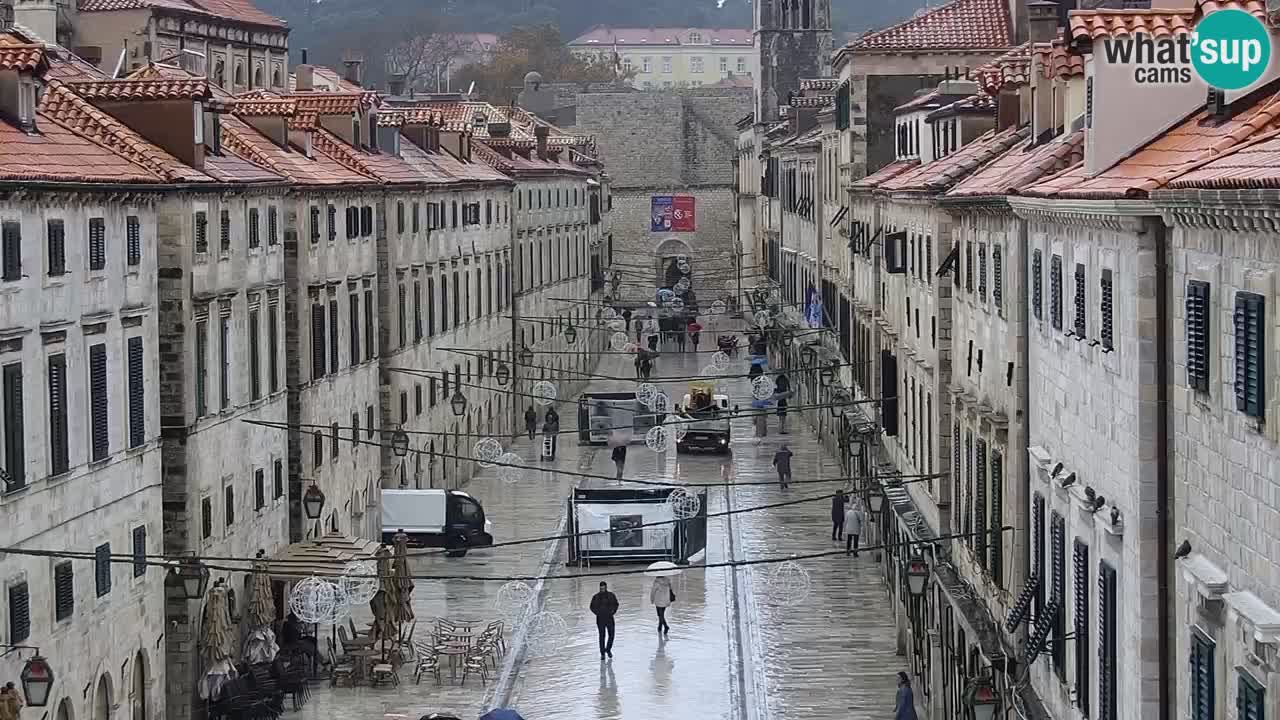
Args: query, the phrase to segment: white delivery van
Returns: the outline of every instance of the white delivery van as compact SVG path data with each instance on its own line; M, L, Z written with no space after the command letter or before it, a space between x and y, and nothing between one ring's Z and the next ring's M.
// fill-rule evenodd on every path
M403 531L410 539L410 545L414 547L443 547L449 549L448 556L461 557L471 548L491 546L493 542L491 522L486 519L484 509L476 499L463 491L438 489L384 489L381 494L382 506L382 541L389 544L398 532Z

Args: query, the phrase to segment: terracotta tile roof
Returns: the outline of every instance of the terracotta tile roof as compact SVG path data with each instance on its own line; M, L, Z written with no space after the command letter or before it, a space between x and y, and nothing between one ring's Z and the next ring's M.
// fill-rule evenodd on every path
M80 12L104 12L126 10L151 9L170 10L219 18L221 19L279 29L287 29L288 25L282 20L261 11L248 0L79 0L78 7Z
M997 101L995 97L983 93L979 93L953 102L930 113L926 117L927 121L959 114L987 114L994 113L997 109Z
M828 91L835 90L838 85L838 80L834 78L811 78L800 80L800 89L803 91Z
M420 172L400 158L388 153L358 151L326 130L320 130L313 135L313 147L333 157L348 168L390 184L420 184L432 181Z
M47 80L54 79L67 81L102 80L108 79L106 75L96 67L85 61L67 49L59 47L55 52L46 52L46 59L49 66L44 72L42 77Z
M817 95L815 96L800 96L792 97L789 103L791 107L826 107L834 104L834 95Z
M750 47L753 43L753 31L747 28L699 28L681 27L617 28L597 26L567 43L571 46L612 46L615 41L620 45L669 46L690 44L690 35L695 32L701 36L701 45L722 46L739 46Z
M1036 65L1041 76L1045 78L1059 78L1084 77L1084 57L1079 54L1069 52L1063 43L1059 40L1052 43L1037 43L1033 51Z
M416 105L398 105L391 108L402 111L413 110L432 113L438 116L441 128L449 132L471 132L474 139L489 140L488 127L489 123L509 123L511 127L510 138L521 140L535 140L534 128L538 126L550 127L548 145L556 146L593 145L595 140L590 136L571 134L538 118L522 108L511 106L497 106L486 102L472 101L457 101L453 102L428 102ZM482 115L485 121L483 126L475 125L475 120ZM425 121L420 114L417 121Z
M917 168L920 163L916 160L900 160L889 164L872 174L853 182L850 187L859 190L871 190L877 187L882 183Z
M464 162L446 151L430 153L415 145L402 136L401 141L402 157L414 167L429 166L433 171L458 182L511 183L511 179L497 170L482 157L487 153L497 156L495 152L486 147L481 142L472 145L473 162Z
M230 110L238 116L247 117L285 117L290 118L296 115L298 108L297 102L291 99L279 98L236 98L230 104Z
M1242 10L1251 14L1266 23L1267 19L1267 10L1265 0L1198 0L1196 11L1201 16L1222 9L1233 9Z
M350 115L368 108L363 95L358 93L349 93L307 92L303 91L284 96L296 102L299 111L313 113L319 115Z
M1183 11L1160 9L1127 9L1121 10L1099 9L1095 10L1072 10L1069 16L1068 38L1072 41L1092 41L1100 38L1126 36L1141 33L1157 37L1188 33L1192 32L1194 21L1194 10Z
M318 128L318 123L319 117L316 113L299 111L287 120L287 127L291 130L314 130Z
M900 113L931 108L941 107L965 96L957 95L948 95L936 89L920 95L894 109L894 113Z
M222 123L222 137L223 147L300 185L330 186L375 184L376 180L350 169L327 154L314 149L310 159L296 148L285 149L259 133L243 121L233 116L224 116Z
M130 100L202 100L211 97L208 80L201 78L190 79L132 79L76 82L69 85L76 93L89 100L123 101Z
M1029 80L1032 49L1030 41L1014 48L991 62L977 68L974 75L980 88L989 94L996 95L1005 87L1027 84Z
M1206 113L1202 110L1112 167L1092 177L1087 177L1082 165L1028 188L1024 194L1036 196L1088 199L1103 198L1140 198L1178 178L1224 155L1237 146L1261 134L1280 128L1280 94L1273 94L1222 123L1205 123Z
M46 64L44 46L39 44L17 43L7 43L0 46L0 70L24 72L32 72Z
M235 154L223 146L223 155L214 155L206 154L204 162L204 171L218 181L226 183L250 183L283 182L285 178Z
M917 192L942 192L1013 147L1026 140L1030 133L1029 127L1017 128L1012 127L1002 131L991 130L949 155L918 167L910 172L899 175L880 184L879 189L888 192L912 191Z
M1016 194L1026 186L1063 170L1079 162L1083 156L1084 133L1081 129L1065 137L1031 148L1025 143L1017 145L986 166L958 183L945 195L949 198L967 198Z
M1280 188L1280 131L1272 130L1242 144L1233 150L1168 183L1166 187L1170 189L1205 188L1212 189L1271 189Z
M48 82L40 102L40 111L104 147L112 150L170 182L208 182L210 177L182 163L123 124L96 108L60 81Z
M998 49L1008 48L1012 43L1008 4L1002 0L954 0L935 8L919 11L912 18L887 28L862 35L847 46L848 50L881 52L908 51Z
M111 183L160 183L161 178L142 166L84 136L74 128L64 125L52 114L37 112L37 133L28 133L0 120L0 180L27 182Z
M515 164L505 156L481 143L475 143L472 148L473 155L482 162L499 171L504 173L513 172L516 168Z

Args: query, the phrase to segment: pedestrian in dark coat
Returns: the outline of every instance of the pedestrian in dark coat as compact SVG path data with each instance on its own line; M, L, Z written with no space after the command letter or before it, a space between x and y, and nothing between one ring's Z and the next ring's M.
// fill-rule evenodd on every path
M789 379L785 373L779 373L775 380L775 394L779 397L777 401L777 413L779 420L779 432L782 434L788 434L787 421L788 399L788 394L791 388Z
M641 378L647 381L650 377L652 369L652 360L647 356L640 359L639 363Z
M899 672L894 720L918 720L914 704L914 698L909 678L905 672Z
M555 460L558 447L558 435L560 428L558 414L549 409L545 417L543 428L544 437L548 439L550 443L550 460Z
M622 479L627 455L627 447L624 445L619 445L613 448L612 457L616 467L616 479L620 481Z
M832 525L832 541L840 541L844 539L844 529L845 507L848 499L843 490L836 492L832 499L831 513Z
M533 441L537 428L537 414L533 407L534 406L529 406L524 415L526 427L529 439Z
M599 646L602 660L607 656L612 659L611 649L613 644L615 632L615 616L619 606L617 598L612 592L608 591L606 582L601 582L599 586L599 592L593 596L590 605L590 610L595 616L598 630Z
M788 446L784 444L775 454L772 463L778 474L781 489L787 489L791 480L791 460L793 453L790 451Z

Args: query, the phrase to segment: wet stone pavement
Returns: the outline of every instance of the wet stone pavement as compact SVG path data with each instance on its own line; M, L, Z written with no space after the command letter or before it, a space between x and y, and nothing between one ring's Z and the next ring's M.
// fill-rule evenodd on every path
M494 700L495 689L529 720L640 720L698 718L836 718L858 720L892 716L895 673L906 665L896 654L893 614L871 552L856 558L836 557L802 561L811 579L810 595L793 607L779 601L768 588L767 576L774 567L690 569L672 581L678 602L667 612L672 634L665 641L657 636L655 612L648 599L651 579L637 574L606 578L620 602L613 661L600 662L594 619L586 608L599 583L597 578L547 580L542 587L541 608L562 615L569 635L555 647L530 647L510 655L523 661L501 683L502 666L486 686L471 677L465 687L452 682L446 670L441 686L428 677L415 686L409 666L402 669L400 687L318 688L300 715L309 718L373 718L399 714L413 720L432 712L451 712L469 720ZM567 494L581 479L549 469L613 475L607 448L580 447L566 434L555 463L537 463L534 443L518 438L512 450L546 471L532 471L518 484L502 483L493 469L484 470L464 488L482 501L499 541L555 535L563 523ZM840 464L794 416L790 435L777 435L777 420L770 420L770 436L756 443L748 419L734 422L731 497L721 487L708 490L709 510L739 509L834 492L838 484L795 485L785 492L773 484L772 454L785 441L795 454L791 462L796 480L841 476ZM709 520L707 563L832 550L829 498ZM607 572L610 567L566 568L563 544L532 543L470 553L460 560L436 556L414 560L415 573L499 576ZM419 582L413 596L421 640L432 617L496 620L495 599L502 582L449 581ZM639 443L629 448L627 478L699 483L720 481L723 458L711 455L656 455ZM660 377L696 376L710 354L672 354L661 357L654 376L674 400L686 393L687 381L660 382ZM609 354L596 372L630 378L635 374L630 361ZM733 402L749 406L749 383L730 379ZM594 381L591 390L631 389L633 381ZM563 427L573 426L572 405L560 408ZM545 571L542 562L550 549L559 550ZM507 628L508 640L518 639L517 629ZM710 327L702 337L715 338Z

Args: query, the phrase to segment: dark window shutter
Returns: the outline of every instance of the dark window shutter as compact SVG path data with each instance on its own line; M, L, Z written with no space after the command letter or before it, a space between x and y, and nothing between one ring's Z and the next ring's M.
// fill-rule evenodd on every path
M24 582L8 586L8 630L7 642L11 644L18 644L30 638L30 601L28 584Z
M412 233L417 233L420 231L421 207L417 201L414 201L412 205L411 216L412 223L411 224Z
M340 320L338 301L334 298L330 298L329 303L329 372L336 373L339 367L339 333L338 331Z
M1083 264L1077 263L1074 272L1074 315L1073 328L1076 335L1082 339L1086 336L1086 280L1086 272Z
M1002 250L1000 245L997 244L992 246L992 299L994 304L997 308L1002 307L1003 295L1003 265Z
M313 379L323 378L326 373L325 315L325 310L323 305L316 303L312 305L312 341Z
M324 438L320 431L313 431L313 466L318 469L324 464Z
M1048 582L1048 576L1045 560L1045 517L1046 507L1045 498L1037 492L1033 497L1032 519L1033 543L1032 554L1032 562L1034 574L1039 580L1035 597L1035 610L1034 617L1039 617L1046 607L1045 589Z
M1052 601L1059 610L1054 620L1052 656L1054 669L1060 680L1065 681L1065 614L1064 610L1065 596L1065 522L1063 517L1055 511L1051 515L1052 571Z
M396 210L396 219L397 233L403 234L405 232L406 218L406 211L404 201L397 201Z
M1236 296L1234 319L1235 341L1235 375L1234 386L1237 410L1255 418L1263 418L1265 414L1265 300L1261 295L1239 292Z
M976 476L975 480L976 490L975 498L974 539L974 548L975 558L980 568L986 569L987 563L988 538L987 533L988 527L987 504L988 499L987 444L984 439L979 438L976 442L976 451L975 464Z
M1099 657L1098 684L1098 720L1117 720L1117 596L1117 581L1115 569L1106 562L1101 562L1099 569L1099 637L1097 642Z
M224 488L224 522L225 526L230 527L235 524L235 486L229 485Z
M141 447L145 442L145 429L144 350L142 337L130 337L127 342L127 384L129 431L129 448Z
M268 326L268 371L269 375L268 386L272 394L278 390L279 377L278 332L278 314L277 305L269 304L267 318Z
M891 437L898 434L897 362L895 356L887 350L881 350L881 421L884 434Z
M373 358L376 350L374 338L375 328L374 310L375 310L373 290L364 290L364 323L365 345L364 356L365 360L369 360Z
M196 391L196 417L206 416L208 407L207 396L207 364L208 342L208 326L207 321L198 321L195 326L196 355L195 359L196 369L195 375Z
M989 574L998 587L1004 588L1003 559L1003 457L1000 452L993 452L991 457L990 478L990 490L991 494L990 507L990 523L992 532L990 534L990 557Z
M201 503L201 514L202 538L207 539L212 536L213 519L212 518L212 500L208 497L204 497Z
M277 458L273 465L273 497L278 499L284 497L284 481L283 462Z
M268 234L267 238L268 246L278 244L278 210L276 206L269 206L267 210L267 228Z
M255 510L259 510L266 506L265 474L263 469L259 468L254 471L254 506Z
M207 227L208 223L207 214L205 211L197 211L194 216L194 232L195 238L194 242L195 252L199 254L207 253L208 249Z
M48 276L59 276L66 273L65 245L65 228L64 221L60 219L51 219L46 222L48 260Z
M140 264L142 251L140 221L137 216L128 216L126 219L126 243L127 265L132 266L136 266Z
M966 534L965 543L972 549L974 545L973 532L975 484L974 463L974 449L973 436L971 432L966 432L965 437L964 507L963 514L964 522L962 531Z
M1055 255L1051 257L1050 278L1050 314L1051 324L1054 329L1062 329L1063 325L1062 288L1062 262L1059 256Z
M16 490L25 486L25 433L23 399L22 363L14 363L4 366L0 373L3 393L3 431L4 449L3 470L5 474L3 491Z
M953 452L951 472L953 480L953 489L951 501L953 510L953 528L958 532L961 528L963 523L962 518L962 507L960 499L962 494L961 475L961 462L962 442L961 431L959 423L954 423L952 443Z
M140 577L146 574L147 568L147 534L145 526L138 526L133 529L132 533L133 567L133 573L134 577Z
M258 248L260 244L259 212L258 208L249 208L247 215L248 248Z
M97 597L102 597L110 592L112 584L111 551L109 542L95 547L95 588Z
M335 241L337 237L337 211L335 205L329 204L327 207L327 238L329 242ZM355 232L352 215L353 208L348 207L345 212L346 226L346 235L349 239L355 236Z
M1038 320L1042 320L1042 252L1038 249L1033 251L1031 273L1031 298L1032 310L1034 317Z
M310 206L310 239L313 244L319 242L321 237L321 212L319 206Z
M359 327L360 317L360 295L354 292L349 294L349 301L350 363L353 367L361 362L360 347L360 331Z
M460 283L458 274L455 270L453 277L452 290L452 323L455 328L460 325L460 308L461 304L460 299Z
M1265 690L1250 677L1240 671L1238 684L1237 705L1237 720L1265 720Z
M73 567L71 561L65 561L55 566L54 571L55 620L59 621L67 619L73 614L75 601L74 588L74 576Z
M91 218L89 222L88 239L88 253L89 271L104 270L106 253L105 246L105 220L101 218Z
M372 235L374 231L374 214L372 206L363 206L360 211L360 232L362 237L367 237Z
M107 365L106 347L104 343L89 347L89 367L91 422L91 443L92 457L94 461L105 459L109 452Z
M229 252L231 247L231 221L230 212L227 208L220 211L220 252Z
M974 242L970 241L966 243L965 256L966 254L966 290L971 293L974 291L975 285L974 280L976 275L977 269L975 262Z
M1083 717L1088 718L1090 714L1090 685L1091 675L1088 650L1089 646L1089 632L1091 628L1089 594L1090 587L1089 576L1090 559L1089 546L1080 539L1076 539L1073 548L1073 575L1074 595L1073 600L1074 610L1073 614L1075 671L1077 705Z
M60 354L48 357L48 375L50 438L49 442L50 460L50 474L59 475L69 471L69 461L66 372L66 362L65 355Z
M408 323L407 312L407 287L403 284L398 285L398 306L399 312L398 316L399 346L404 347L407 343L407 327Z
M419 280L415 280L413 287L414 338L415 342L421 341L423 337L423 324L421 298L422 300L421 283Z
M1202 281L1189 281L1186 288L1185 311L1188 385L1194 390L1203 393L1209 393L1210 374L1209 367L1210 338L1209 299L1210 284Z
M3 281L15 281L20 279L22 275L22 268L21 249L22 245L21 232L21 224L16 221L5 221L0 228L0 238L2 238L2 248L0 254L2 254L3 276Z
M981 299L985 300L987 296L987 271L986 248L985 243L980 243L978 247L978 291Z
M1215 645L1201 636L1193 632L1191 638L1190 666L1191 700L1191 720L1214 720L1216 700L1215 696L1216 692Z
M256 308L249 311L248 326L248 360L250 375L250 382L251 400L259 400L262 395L260 361L260 339L259 312Z
M1100 339L1102 346L1105 350L1114 350L1113 272L1109 269L1103 269L1101 273L1100 287L1101 335Z

